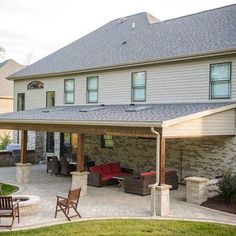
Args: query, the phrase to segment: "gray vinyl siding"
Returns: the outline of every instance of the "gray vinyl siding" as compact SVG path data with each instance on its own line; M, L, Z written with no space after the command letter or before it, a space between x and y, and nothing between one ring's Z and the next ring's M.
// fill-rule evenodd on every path
M82 105L86 104L86 78L90 76L99 76L98 93L98 104L127 104L131 103L131 72L146 71L147 75L146 94L146 103L170 103L193 102L209 102L209 66L212 63L225 62L232 61L232 80L231 99L220 100L221 101L236 101L236 56L227 58L190 61L152 66L142 66L134 68L116 70L112 70L104 72L94 73L86 73L78 75L56 77L35 79L38 80L44 83L44 89L31 90L27 90L27 84L34 80L34 79L20 80L15 81L15 100L17 93L25 93L26 109L31 109L39 107L45 107L46 103L46 91L55 91L56 101L55 100L56 106L64 105L64 79L75 78L75 103L71 105ZM16 101L14 106L16 110ZM218 100L210 100L213 102Z

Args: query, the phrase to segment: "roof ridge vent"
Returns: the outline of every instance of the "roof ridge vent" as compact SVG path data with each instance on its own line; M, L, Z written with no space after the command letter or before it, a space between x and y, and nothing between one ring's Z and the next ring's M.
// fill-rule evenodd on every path
M153 108L153 106L130 106L130 107L125 109L126 112L134 112L141 111Z
M95 107L83 108L79 109L79 112L86 112L93 111L102 110L106 107L102 106L98 106L100 107Z

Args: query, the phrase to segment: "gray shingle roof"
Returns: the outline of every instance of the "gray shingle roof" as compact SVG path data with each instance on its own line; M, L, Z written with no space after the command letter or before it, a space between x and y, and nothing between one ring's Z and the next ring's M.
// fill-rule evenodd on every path
M46 57L11 76L11 78L31 76L35 75L77 71L122 65L159 60L170 58L180 57L198 54L205 54L216 51L220 51L236 49L236 4L229 6L202 12L170 20L153 22L153 18L147 13L141 13L134 15L128 16L123 23L118 19L112 21L107 24L63 48ZM134 22L135 28L131 29Z
M130 106L131 105L116 105L96 106L64 106L48 108L42 108L17 112L2 114L0 116L0 123L5 120L12 121L20 120L22 121L26 120L37 121L63 121L77 121L78 123L81 121L109 122L133 122L135 125L135 122L142 122L146 123L157 122L161 122L204 111L225 106L235 103L228 103L192 103L170 104L150 104ZM137 111L132 111L135 107ZM86 113L85 111L88 109Z

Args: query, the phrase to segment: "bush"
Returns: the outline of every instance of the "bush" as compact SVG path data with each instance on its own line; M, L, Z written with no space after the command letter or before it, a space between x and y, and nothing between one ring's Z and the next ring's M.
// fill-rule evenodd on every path
M5 150L8 144L12 143L12 140L10 135L8 134L4 135L6 136L0 136L0 150Z
M222 178L219 182L218 185L219 189L218 192L223 196L226 201L232 203L236 201L236 175L233 175L231 170L229 170L225 172Z

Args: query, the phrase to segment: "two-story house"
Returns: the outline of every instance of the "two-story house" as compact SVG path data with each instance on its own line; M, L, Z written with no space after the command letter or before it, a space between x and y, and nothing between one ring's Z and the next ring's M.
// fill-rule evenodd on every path
M169 166L177 169L181 179L187 176L201 176L212 178L220 175L230 167L236 173L236 148L235 127L236 85L236 5L223 7L165 21L161 21L145 12L113 20L101 27L76 41L12 75L8 79L14 81L14 112L0 116L0 127L18 130L22 130L22 137L25 142L27 131L31 143L42 157L49 153L54 153L60 156L73 156L78 147L81 153L76 155L81 158L83 153L98 164L117 161L138 171L154 169L156 158L156 136L153 132L154 128L161 136L161 166Z

